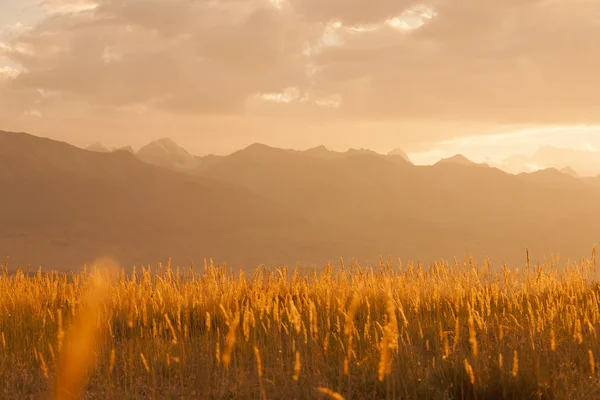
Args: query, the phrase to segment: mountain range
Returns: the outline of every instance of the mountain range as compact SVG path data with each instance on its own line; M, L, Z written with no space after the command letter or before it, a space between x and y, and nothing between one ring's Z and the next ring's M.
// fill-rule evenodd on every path
M414 166L401 149L384 155L362 149L336 153L322 146L304 151L275 148L257 143L227 156L196 157L167 138L142 147L137 153L95 146L89 150L23 133L0 132L0 222L0 255L10 256L14 263L69 270L109 254L126 266L154 263L172 257L175 264L201 263L204 256L237 267L252 269L261 263L269 265L323 263L341 257L378 264L379 257L398 256L404 261L462 258L470 252L479 260L488 255L496 265L506 260L510 265L522 265L528 248L534 261L560 251L563 258L588 256L594 243L600 239L600 227L593 222L600 212L600 178L580 178L569 172L552 169L515 175L457 156L430 166Z
M531 155L513 155L497 165L508 172L517 173L526 172L553 167L571 174L588 177L598 175L600 160L600 153L596 150L592 148L588 149L579 149L564 147L559 147L548 145L544 145Z

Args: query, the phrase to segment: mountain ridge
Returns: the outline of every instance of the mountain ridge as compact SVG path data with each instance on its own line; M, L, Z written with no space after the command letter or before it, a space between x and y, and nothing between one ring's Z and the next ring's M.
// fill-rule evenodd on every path
M260 263L274 265L322 262L353 257L374 262L381 256L393 255L412 260L450 259L472 252L475 257L489 256L498 262L504 257L511 266L522 260L524 249L528 247L534 260L558 250L572 258L587 254L600 232L590 221L600 210L600 186L586 179L577 179L555 169L529 174L514 175L495 169L442 163L431 166L416 166L389 156L365 152L325 158L263 145L250 146L228 156L195 157L200 163L196 168L181 170L149 164L127 151L104 153L87 151L64 143L29 135L0 132L0 186L9 196L0 197L0 216L4 229L0 234L0 249L24 262L77 266L107 251L129 265L175 257L175 262L213 256L218 260L251 269ZM569 234L576 229L577 239Z
M110 148L99 142L89 146L85 149L99 152L126 151L136 154L140 153L138 156L142 161L174 170L194 173L195 170L203 170L213 165L220 160L236 153L255 153L255 156L266 155L266 151L275 152L280 150L290 153L294 153L327 160L332 160L344 157L369 154L375 155L402 163L413 164L406 152L399 148L394 149L386 154L378 153L372 150L362 148L360 149L351 148L345 151L335 151L328 149L325 145L320 145L304 150L284 149L257 142L226 155L218 155L210 154L202 156L195 156L170 138L162 138L151 142L141 147L137 153L129 146L117 148ZM548 168L543 167L523 170L525 164L530 158L518 155L504 161L506 165L494 164L494 168L499 168L506 172L516 176L524 172L530 173ZM457 154L449 157L442 158L433 164L452 164L456 165L486 167L493 168L487 163L475 163L462 154ZM555 167L563 173L576 177L583 178L575 169L568 165L564 167ZM149 147L156 147L162 149L163 154L157 155L144 154ZM518 163L521 167L515 170L514 163ZM592 178L595 176L585 175L585 179ZM165 147L176 150L164 151ZM536 154L541 153L542 147ZM554 149L551 145L546 147Z

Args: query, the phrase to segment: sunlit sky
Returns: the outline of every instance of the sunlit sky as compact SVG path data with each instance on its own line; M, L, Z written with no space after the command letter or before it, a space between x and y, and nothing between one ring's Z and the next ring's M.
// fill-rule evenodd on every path
M0 0L0 129L25 131L83 146L100 141L110 146L131 145L135 147L168 135L195 154L225 154L255 142L301 149L323 144L332 149L367 148L382 152L402 147L416 164L428 164L460 152L475 161L516 169L571 165L584 175L600 172L600 54L597 50L600 33L600 3L593 1L432 0L426 4L409 0L195 0Z

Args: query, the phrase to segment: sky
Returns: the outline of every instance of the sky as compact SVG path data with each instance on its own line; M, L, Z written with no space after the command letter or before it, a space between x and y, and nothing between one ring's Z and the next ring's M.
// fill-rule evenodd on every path
M587 173L600 163L600 51L600 2L591 0L433 0L425 3L403 0L0 0L0 129L24 131L84 146L99 141L111 146L131 145L135 148L160 137L169 136L196 154L225 154L255 142L300 149L323 144L332 149L367 148L382 152L402 147L418 163L430 163L458 152L480 162L509 163L521 156L520 163L535 167L548 163L549 148L566 150L562 155Z

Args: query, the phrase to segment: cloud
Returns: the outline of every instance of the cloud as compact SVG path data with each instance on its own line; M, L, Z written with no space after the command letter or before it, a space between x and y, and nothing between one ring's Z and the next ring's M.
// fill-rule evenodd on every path
M90 115L108 109L171 113L174 119L186 115L301 117L305 121L332 119L356 121L448 121L455 123L534 125L597 123L600 118L600 74L600 54L597 50L597 39L600 35L600 4L587 0L434 0L424 3L408 0L120 0L44 0L46 19L11 36L0 51L20 73L0 87L0 96L12 96L11 115L16 116L33 107L46 116L61 112L64 118L75 103ZM436 132L403 134L403 142L436 141L465 134L459 130ZM48 99L40 95L40 90L57 93Z
M43 0L42 3L47 12L51 14L67 14L84 12L88 11L93 10L98 7L98 3L92 0Z
M493 122L576 123L596 121L600 96L591 83L600 80L595 72L600 66L600 53L594 50L596 38L600 36L600 25L597 19L600 7L596 2L578 1L570 3L542 0L520 1L495 1L454 0L434 2L435 16L417 29L405 33L394 31L386 27L360 35L346 34L342 38L344 45L325 49L318 57L318 72L323 85L331 85L353 102L346 102L353 114L359 112L376 117L416 115L435 117L487 120Z
M8 66L0 66L0 81L5 80L14 79L19 76L20 72L19 70Z
M4 38L5 39L9 39L19 35L20 34L31 29L31 27L25 25L20 22L15 22L17 23L8 24L4 26L0 26L0 39Z
M22 116L25 117L33 117L40 118L43 116L41 112L39 110L33 109L29 109L24 112Z
M305 78L303 49L306 31L299 35L293 15L285 15L274 7L266 5L241 7L235 2L213 5L209 2L191 3L183 0L117 1L106 0L80 12L53 15L30 31L13 41L7 55L25 70L16 83L25 89L38 88L63 92L65 98L92 104L121 106L152 100L157 107L179 112L212 113L242 113L246 100L260 92L278 92L293 84L302 84ZM67 2L62 1L52 5L60 9L72 7ZM79 10L81 1L72 6Z
M419 4L411 0L375 0L367 2L363 0L289 0L292 7L300 14L312 21L319 22L339 21L346 25L355 25L375 23L379 23L391 18L398 16L408 9Z

